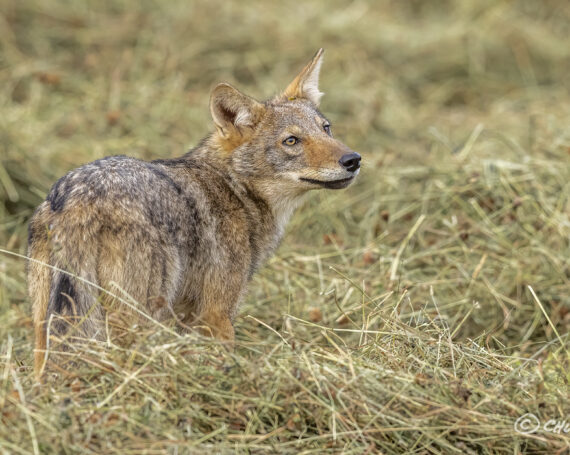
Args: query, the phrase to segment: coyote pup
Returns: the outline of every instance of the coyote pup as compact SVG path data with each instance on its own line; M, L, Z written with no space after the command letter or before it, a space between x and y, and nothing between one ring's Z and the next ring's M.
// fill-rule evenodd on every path
M148 162L124 156L107 157L70 171L55 184L29 223L29 291L32 301L36 343L35 372L41 374L47 357L48 337L50 350L60 341L60 350L68 350L73 339L91 338L105 340L109 335L109 328L123 327L152 318L163 322L176 316L181 327L200 327L219 339L233 342L234 336L233 322L249 279L278 246L288 220L306 192L317 188L339 189L348 187L359 173L361 157L332 136L330 123L317 109L321 95L317 83L323 55L322 48L281 94L265 102L259 102L224 83L217 85L211 93L210 108L216 131L182 157ZM118 322L112 315L119 313L123 319Z

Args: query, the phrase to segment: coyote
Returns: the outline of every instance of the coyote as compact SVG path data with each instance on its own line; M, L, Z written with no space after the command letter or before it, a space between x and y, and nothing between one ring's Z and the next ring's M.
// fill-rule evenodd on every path
M32 302L35 333L35 369L38 376L44 370L47 352L59 342L60 352L68 350L72 339L109 339L109 325L120 328L152 319L161 322L175 319L182 328L196 327L221 340L233 343L234 335L233 323L240 301L253 274L278 246L289 218L309 190L321 188L340 189L350 185L359 172L361 157L332 136L330 123L318 109L321 94L317 85L323 54L322 48L282 93L264 102L258 102L225 82L218 85L211 92L210 109L216 130L180 158L145 161L124 156L114 156L100 159L71 171L55 183L44 202L37 208L29 224L29 292ZM120 313L122 319L109 316Z

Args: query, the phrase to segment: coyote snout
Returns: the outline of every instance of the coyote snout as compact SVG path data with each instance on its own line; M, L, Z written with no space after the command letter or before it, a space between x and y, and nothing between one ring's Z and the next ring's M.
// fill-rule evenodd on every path
M359 172L361 157L358 153L354 152L344 146L338 155L341 155L337 165L333 169L321 168L312 170L310 169L306 170L300 178L300 180L311 185L331 189L340 189L345 188L351 184Z
M340 165L350 172L354 173L359 170L360 166L361 157L358 153L354 152L350 152L342 156L339 161Z
M155 320L165 324L169 320L181 328L198 327L220 339L232 342L234 337L233 322L250 278L278 246L288 220L307 191L320 188L341 189L351 184L359 172L361 157L335 138L329 121L318 109L321 93L317 87L323 53L321 49L282 93L264 102L257 101L228 84L220 84L212 90L210 110L216 130L182 157L148 162L122 156L107 157L71 171L55 184L29 223L29 284L36 338L35 367L38 374L44 369L49 336L49 350L63 351L83 339L119 339L121 331L133 325Z

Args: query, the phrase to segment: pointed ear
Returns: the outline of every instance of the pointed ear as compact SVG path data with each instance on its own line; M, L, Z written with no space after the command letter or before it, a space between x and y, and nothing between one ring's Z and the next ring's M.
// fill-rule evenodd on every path
M323 94L319 90L318 86L320 69L322 64L323 59L324 49L320 48L312 59L289 85L285 90L283 96L287 99L303 98L311 101L315 106L319 105L320 99Z
M265 108L261 103L246 95L227 83L220 83L212 91L210 99L210 109L213 120L218 130L223 137L228 137L236 133L243 135L244 129L252 128L258 123Z

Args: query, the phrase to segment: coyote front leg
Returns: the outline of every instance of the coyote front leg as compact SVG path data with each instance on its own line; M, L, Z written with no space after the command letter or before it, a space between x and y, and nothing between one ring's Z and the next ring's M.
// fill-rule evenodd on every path
M226 273L221 273L221 270L212 271L206 274L202 291L202 301L198 308L192 325L200 327L200 331L204 334L229 343L233 345L234 341L234 333L233 320L237 311L240 300L246 285L246 275L240 276L236 274Z

